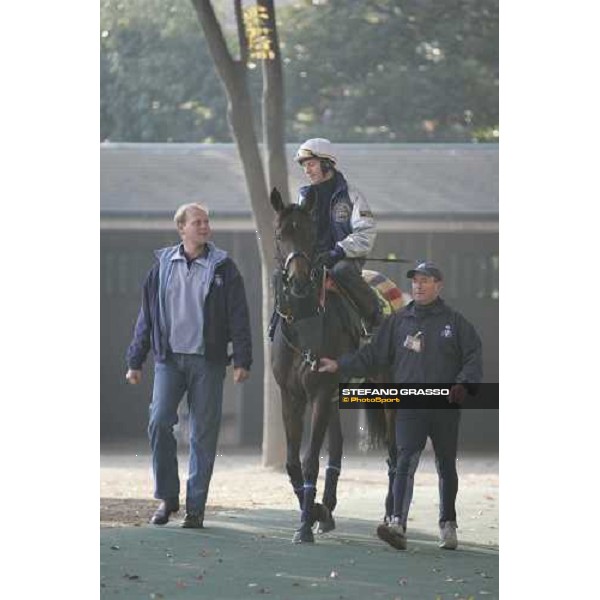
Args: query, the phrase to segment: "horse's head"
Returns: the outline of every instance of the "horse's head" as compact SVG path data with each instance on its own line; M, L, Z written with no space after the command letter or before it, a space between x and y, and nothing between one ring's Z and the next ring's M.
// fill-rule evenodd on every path
M311 216L311 210L316 197L310 192L303 205L293 204L285 206L278 190L274 187L270 197L271 203L276 213L274 224L276 248L280 268L285 278L296 295L302 295L308 292L307 288L317 275L316 254L316 227Z

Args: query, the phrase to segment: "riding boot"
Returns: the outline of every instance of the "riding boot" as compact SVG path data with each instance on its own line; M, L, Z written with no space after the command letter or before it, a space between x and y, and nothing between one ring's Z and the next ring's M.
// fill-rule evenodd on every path
M334 466L326 466L325 483L322 499L322 503L333 513L337 503L337 495L336 497L337 484L340 473L339 468Z
M279 314L275 311L273 311L267 331L268 338L273 342L275 334L276 329L280 318Z

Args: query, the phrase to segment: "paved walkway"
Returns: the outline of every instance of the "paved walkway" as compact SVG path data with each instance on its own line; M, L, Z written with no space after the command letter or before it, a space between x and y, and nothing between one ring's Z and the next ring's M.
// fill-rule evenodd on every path
M215 470L204 531L180 529L181 513L164 528L145 524L155 502L151 500L151 481L147 451L127 452L114 448L102 453L101 484L101 598L178 599L199 598L230 599L262 597L279 598L349 599L376 598L395 600L444 600L498 598L498 465L496 457L462 456L458 463L461 482L458 505L460 550L452 552L437 548L437 480L431 454L425 453L417 477L408 537L408 551L397 551L377 539L374 532L378 523L385 491L385 469L380 455L346 457L340 483L336 530L318 539L314 545L293 545L290 541L299 517L284 473L261 469L258 454L219 456Z

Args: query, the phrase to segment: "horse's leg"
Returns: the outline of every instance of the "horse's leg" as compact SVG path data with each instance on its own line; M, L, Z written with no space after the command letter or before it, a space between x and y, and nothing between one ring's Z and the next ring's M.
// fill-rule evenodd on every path
M305 408L305 400L294 395L290 392L282 388L281 392L282 402L282 411L286 437L287 452L286 457L286 468L294 492L298 499L300 511L303 507L304 495L304 481L300 459L300 451L303 429L303 415Z
M293 543L314 542L312 527L316 518L315 503L316 489L319 467L319 456L328 424L331 403L327 395L322 392L314 399L312 407L311 432L308 447L302 463L302 470L304 478L304 499L301 518L301 525L294 535Z
M343 439L339 409L335 402L330 409L328 432L328 439L329 443L328 454L328 463L325 473L325 482L322 500L322 509L317 512L318 525L317 529L317 533L325 533L335 529L335 521L332 514L337 504L337 486L338 480L341 470L341 466L343 447Z

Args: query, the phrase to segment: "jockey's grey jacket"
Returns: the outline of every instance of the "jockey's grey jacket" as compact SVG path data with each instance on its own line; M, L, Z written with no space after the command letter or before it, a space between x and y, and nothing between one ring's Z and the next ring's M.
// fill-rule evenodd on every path
M335 188L331 198L329 214L330 222L330 232L334 243L342 247L348 258L366 258L374 246L376 236L375 223L372 212L364 196L355 186L348 184L341 172L335 171ZM298 203L302 205L311 186L300 187Z

